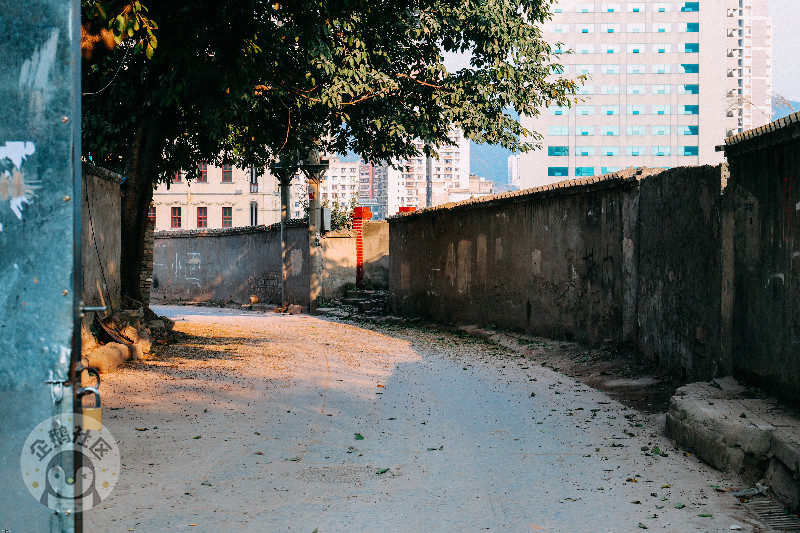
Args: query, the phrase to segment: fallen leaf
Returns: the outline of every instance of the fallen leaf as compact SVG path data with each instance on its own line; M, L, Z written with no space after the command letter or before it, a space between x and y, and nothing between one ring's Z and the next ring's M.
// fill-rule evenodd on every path
M193 439L200 439L201 437L199 434L198 436L194 436Z
M359 433L355 433L355 440L364 440L364 436L363 435Z
M675 506L676 509L681 509L686 507L686 505L682 503L677 503Z
M150 428L144 427L140 428L135 428L136 431L146 431Z
M699 517L713 517L713 515L709 513L702 513L697 515Z
M384 468L379 470L375 473L378 475L381 475L389 471L389 468Z
M293 458L289 458L288 461L294 462L298 462L302 459L299 457L291 457Z

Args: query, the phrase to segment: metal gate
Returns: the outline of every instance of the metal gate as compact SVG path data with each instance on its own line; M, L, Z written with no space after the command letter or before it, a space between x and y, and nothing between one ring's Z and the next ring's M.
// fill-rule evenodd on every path
M0 531L19 532L80 531L80 516L68 499L53 498L48 493L56 483L75 482L75 455L70 452L58 453L58 446L74 436L74 395L69 373L80 353L80 331L75 327L80 295L80 91L80 3L76 0L0 0L0 153L0 395Z

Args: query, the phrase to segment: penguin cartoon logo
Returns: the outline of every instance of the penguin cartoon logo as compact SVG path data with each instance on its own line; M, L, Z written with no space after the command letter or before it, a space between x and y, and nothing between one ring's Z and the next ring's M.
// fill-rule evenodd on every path
M72 499L81 504L80 508L90 508L99 504L101 499L95 485L96 477L93 463L89 457L80 450L73 451L62 451L54 455L50 460L46 468L45 479L45 489L39 501L50 508L57 504L57 499ZM81 465L76 471L74 475L67 474L61 465L68 464L76 458L80 455Z
M111 495L121 470L119 450L114 438L104 425L99 429L85 429L82 415L67 413L47 418L31 431L22 448L20 459L22 479L29 491L40 503L54 510L70 508L77 512L86 511L98 505ZM96 427L96 422L92 421L88 427Z

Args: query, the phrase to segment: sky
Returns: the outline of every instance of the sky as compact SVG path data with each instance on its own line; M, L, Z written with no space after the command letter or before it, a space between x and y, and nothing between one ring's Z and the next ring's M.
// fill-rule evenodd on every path
M791 100L800 101L800 68L797 68L797 55L800 50L800 0L768 0L773 30L773 91Z

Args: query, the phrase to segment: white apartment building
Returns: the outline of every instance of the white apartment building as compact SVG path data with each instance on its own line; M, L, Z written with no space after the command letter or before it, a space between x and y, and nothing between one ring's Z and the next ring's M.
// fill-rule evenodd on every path
M454 145L441 147L438 151L438 158L431 160L432 188L432 205L437 205L451 201L449 191L453 189L468 189L470 172L470 142L459 128L453 128L447 135ZM420 209L426 207L427 191L426 172L427 158L423 155L412 158L399 160L387 169L386 206L386 217L398 214L400 207L416 207ZM415 141L416 146L421 152L423 145L422 141Z
M520 166L521 154L513 154L508 157L508 184L513 186L520 187Z
M542 149L522 154L520 163L521 187L532 187L574 178L603 174L632 166L669 167L720 163L724 156L714 148L729 136L771 121L771 26L765 0L638 1L560 0L554 5L555 16L544 26L544 33L563 66L563 75L574 78L586 76L573 107L550 106L537 117L523 117L523 126L543 134Z
M280 197L277 179L269 173L254 169L240 169L230 165L216 166L200 162L199 167L201 178L188 182L180 172L175 175L169 185L162 183L155 189L150 210L150 219L154 221L156 231L169 230L195 230L262 225L269 225L280 221Z

